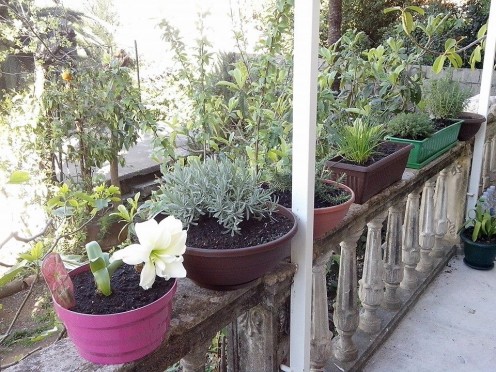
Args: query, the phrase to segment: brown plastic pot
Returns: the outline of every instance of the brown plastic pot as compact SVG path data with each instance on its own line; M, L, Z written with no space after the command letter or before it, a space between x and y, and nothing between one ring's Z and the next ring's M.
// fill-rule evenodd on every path
M459 115L458 119L463 120L458 137L458 141L467 141L471 139L476 135L480 128L482 123L487 120L484 116L476 113L467 112L463 112Z
M334 158L327 162L327 168L333 172L333 178L337 179L345 174L345 178L342 182L353 190L355 194L355 203L362 204L369 200L369 199L394 183L400 180L406 167L408 157L413 145L396 143L397 150L393 153L383 158L369 166L364 166L346 163L342 162L343 158L339 157Z
M244 287L271 270L282 260L290 255L290 243L297 230L296 220L292 212L287 208L280 206L276 212L290 219L293 223L291 230L283 236L271 242L254 246L234 249L215 249L187 247L184 256L184 266L187 272L187 276L201 287L218 290L230 290Z
M340 224L344 218L350 207L353 203L355 199L355 195L352 189L346 185L329 180L325 180L324 182L333 184L342 189L347 191L351 196L349 200L341 204L340 205L314 209L314 223L313 236L314 240L320 239Z

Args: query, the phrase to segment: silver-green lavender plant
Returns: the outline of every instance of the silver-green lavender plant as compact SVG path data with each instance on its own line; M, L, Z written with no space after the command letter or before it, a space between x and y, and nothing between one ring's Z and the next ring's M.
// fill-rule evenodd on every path
M173 215L182 221L185 226L196 223L203 216L213 217L232 235L240 232L239 224L243 221L252 218L259 219L270 216L278 206L271 200L272 192L259 186L259 175L254 172L245 159L239 158L233 161L225 157L219 157L218 159L208 158L203 161L197 158L188 158L188 165L182 166L177 163L172 171L163 170L162 183L159 190L153 193L151 199L144 203L139 213L149 218L161 213L167 215Z

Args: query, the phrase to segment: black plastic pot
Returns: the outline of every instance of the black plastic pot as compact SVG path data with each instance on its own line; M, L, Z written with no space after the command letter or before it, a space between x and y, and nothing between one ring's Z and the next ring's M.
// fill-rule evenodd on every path
M465 256L463 262L468 266L475 269L480 270L491 270L494 266L494 261L496 257L496 243L472 242L471 235L472 231L469 229L465 229L460 233L460 237L463 243L464 251Z

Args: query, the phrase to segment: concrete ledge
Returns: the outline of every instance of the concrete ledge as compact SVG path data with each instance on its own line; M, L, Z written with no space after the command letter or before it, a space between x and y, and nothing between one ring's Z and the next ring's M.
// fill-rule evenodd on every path
M203 345L214 337L217 332L238 318L238 316L260 303L266 298L287 290L290 285L296 269L295 265L287 262L281 264L272 272L263 278L259 279L246 288L225 292L209 290L201 288L188 279L179 279L178 284L178 289L173 301L173 314L171 324L171 330L162 344L155 352L137 361L121 365L103 366L86 361L78 355L75 347L69 339L64 339L30 356L6 370L10 372L94 371L102 372L133 371L162 371L179 360L190 352Z

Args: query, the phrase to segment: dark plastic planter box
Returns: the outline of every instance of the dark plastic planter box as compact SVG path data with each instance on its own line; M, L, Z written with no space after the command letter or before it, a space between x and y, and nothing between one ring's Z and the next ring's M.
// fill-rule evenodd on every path
M368 166L355 165L342 162L343 158L339 157L334 158L327 162L328 169L332 171L332 178L337 179L344 174L346 175L345 179L340 181L350 187L355 193L355 203L362 204L369 200L370 198L401 179L406 166L407 160L412 146L408 144L396 144L397 150L393 153Z
M390 141L398 143L412 144L413 148L408 158L407 167L409 168L420 169L447 151L456 144L462 121L455 121L450 125L436 132L430 137L423 140L412 140L394 137L391 136L385 137Z

